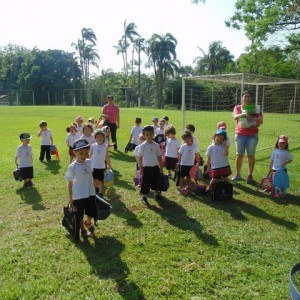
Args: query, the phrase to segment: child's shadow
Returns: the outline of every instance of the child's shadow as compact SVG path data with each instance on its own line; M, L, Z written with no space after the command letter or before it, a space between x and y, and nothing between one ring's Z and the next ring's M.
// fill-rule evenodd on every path
M46 170L49 170L53 175L54 173L54 175L59 173L59 171L61 168L60 163L59 165L59 160L51 160L51 162L47 162L46 166Z
M104 236L99 239L95 238L95 245L90 244L89 242L83 243L76 243L77 247L85 254L87 260L94 270L94 274L95 273L102 279L107 279L111 278L115 281L117 285L117 289L119 293L123 299L132 300L140 300L145 299L144 296L143 291L138 287L136 283L129 281L127 278L130 272L128 267L125 262L121 258L121 254L125 247L120 241L113 237L108 236ZM100 293L99 296L100 299Z
M148 207L159 214L164 219L172 225L182 230L186 230L193 231L197 237L206 243L211 245L218 246L219 244L215 237L210 234L204 232L203 227L197 220L187 215L187 211L181 206L175 202L168 199L164 197L163 199L158 202L160 207L152 206Z
M46 208L40 202L42 201L42 197L41 195L35 187L32 187L28 188L20 188L16 190L16 193L21 196L19 197L28 204L31 205L33 210L43 210Z

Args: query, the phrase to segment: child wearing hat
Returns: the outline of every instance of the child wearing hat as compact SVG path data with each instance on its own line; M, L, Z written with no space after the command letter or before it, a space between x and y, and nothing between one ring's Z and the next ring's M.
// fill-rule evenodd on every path
M15 158L15 162L17 166L20 170L21 172L21 176L24 180L24 184L23 187L29 187L35 185L32 181L33 175L33 165L32 152L32 148L30 144L31 135L26 132L24 132L19 135L22 144L17 147L16 157Z
M96 141L96 142L91 145L90 154L92 167L93 169L93 174L94 184L96 191L99 195L101 197L103 197L103 189L104 173L106 168L111 169L109 154L108 150L108 146L105 142L105 133L101 129L97 129L94 133L94 137Z
M51 160L51 154L50 147L53 143L53 139L52 132L51 130L47 128L47 122L43 120L39 123L40 130L38 133L38 137L42 137L41 143L41 147L39 160L42 162L44 161L45 155L46 153L46 159L49 163Z
M221 121L217 123L217 130L220 129L227 131L226 130L227 126L225 121ZM226 145L229 147L230 145L230 139L227 133Z
M81 221L80 220L81 235L85 238L90 236L94 236L95 227L92 224L92 220L96 215L95 195L95 191L93 179L93 170L90 159L88 159L89 155L90 147L89 143L84 139L77 139L74 144L73 147L75 158L70 164L66 173L65 178L68 182L68 187L69 199L70 203L74 205L77 210L78 215ZM84 214L88 216L84 222Z
M271 172L275 172L282 168L287 172L287 164L291 163L293 160L293 158L288 148L288 137L285 135L280 135L277 139L275 144L275 148L272 153L271 158L270 165L269 167Z
M159 128L158 121L159 121L158 116L157 118L156 116L152 118L152 121L153 125L152 125L154 129L154 134L156 134L156 130Z
M207 163L207 167L206 174L211 170L212 178L207 189L207 190L211 190L212 186L220 179L224 181L228 181L228 176L232 174L228 158L229 151L228 150L229 147L226 144L227 136L227 132L222 129L218 129L213 136L213 141L211 145L207 148L206 154L208 158Z

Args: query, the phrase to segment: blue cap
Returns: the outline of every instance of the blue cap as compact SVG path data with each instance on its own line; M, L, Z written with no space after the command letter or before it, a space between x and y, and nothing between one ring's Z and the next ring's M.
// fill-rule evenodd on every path
M215 133L217 135L223 135L226 139L227 136L227 132L226 131L222 129L218 129Z

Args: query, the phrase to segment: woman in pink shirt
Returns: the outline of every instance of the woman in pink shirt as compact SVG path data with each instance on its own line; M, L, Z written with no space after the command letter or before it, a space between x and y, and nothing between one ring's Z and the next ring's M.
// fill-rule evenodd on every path
M114 144L114 150L117 150L117 141L116 134L117 130L120 126L120 122L119 107L114 103L114 99L112 95L109 95L107 98L108 104L104 105L102 112L102 117L108 122L105 122L108 127L109 125L112 141Z
M236 150L236 174L232 178L233 181L241 180L241 172L244 155L247 150L248 164L248 175L246 181L247 183L251 183L253 180L252 176L255 164L255 152L258 141L258 133L262 118L262 113L251 114L242 112L244 106L252 104L253 99L252 97L252 93L248 91L244 91L242 95L241 105L234 106L233 117L236 122L235 136ZM260 120L260 122L257 121Z

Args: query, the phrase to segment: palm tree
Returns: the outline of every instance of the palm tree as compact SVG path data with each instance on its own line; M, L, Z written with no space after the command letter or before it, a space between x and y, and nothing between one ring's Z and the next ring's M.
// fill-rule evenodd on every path
M113 46L117 51L117 55L122 54L123 64L123 68L125 74L126 71L126 63L125 54L126 50L129 45L125 45L125 43L121 38L118 42L118 45Z
M213 75L217 73L221 73L226 70L226 65L233 62L233 55L224 47L222 47L222 42L220 41L214 41L209 44L209 48L207 54L202 48L198 47L198 49L202 52L202 56L196 57L193 62L197 64L196 71L197 74L208 74Z
M167 35L161 36L157 34L153 34L148 42L149 48L149 66L153 66L154 70L155 77L157 89L157 101L158 107L163 107L163 91L166 85L166 81L169 75L170 76L174 77L175 73L179 71L180 63L176 58L177 57L176 52L177 41L174 36L169 33L165 34Z

